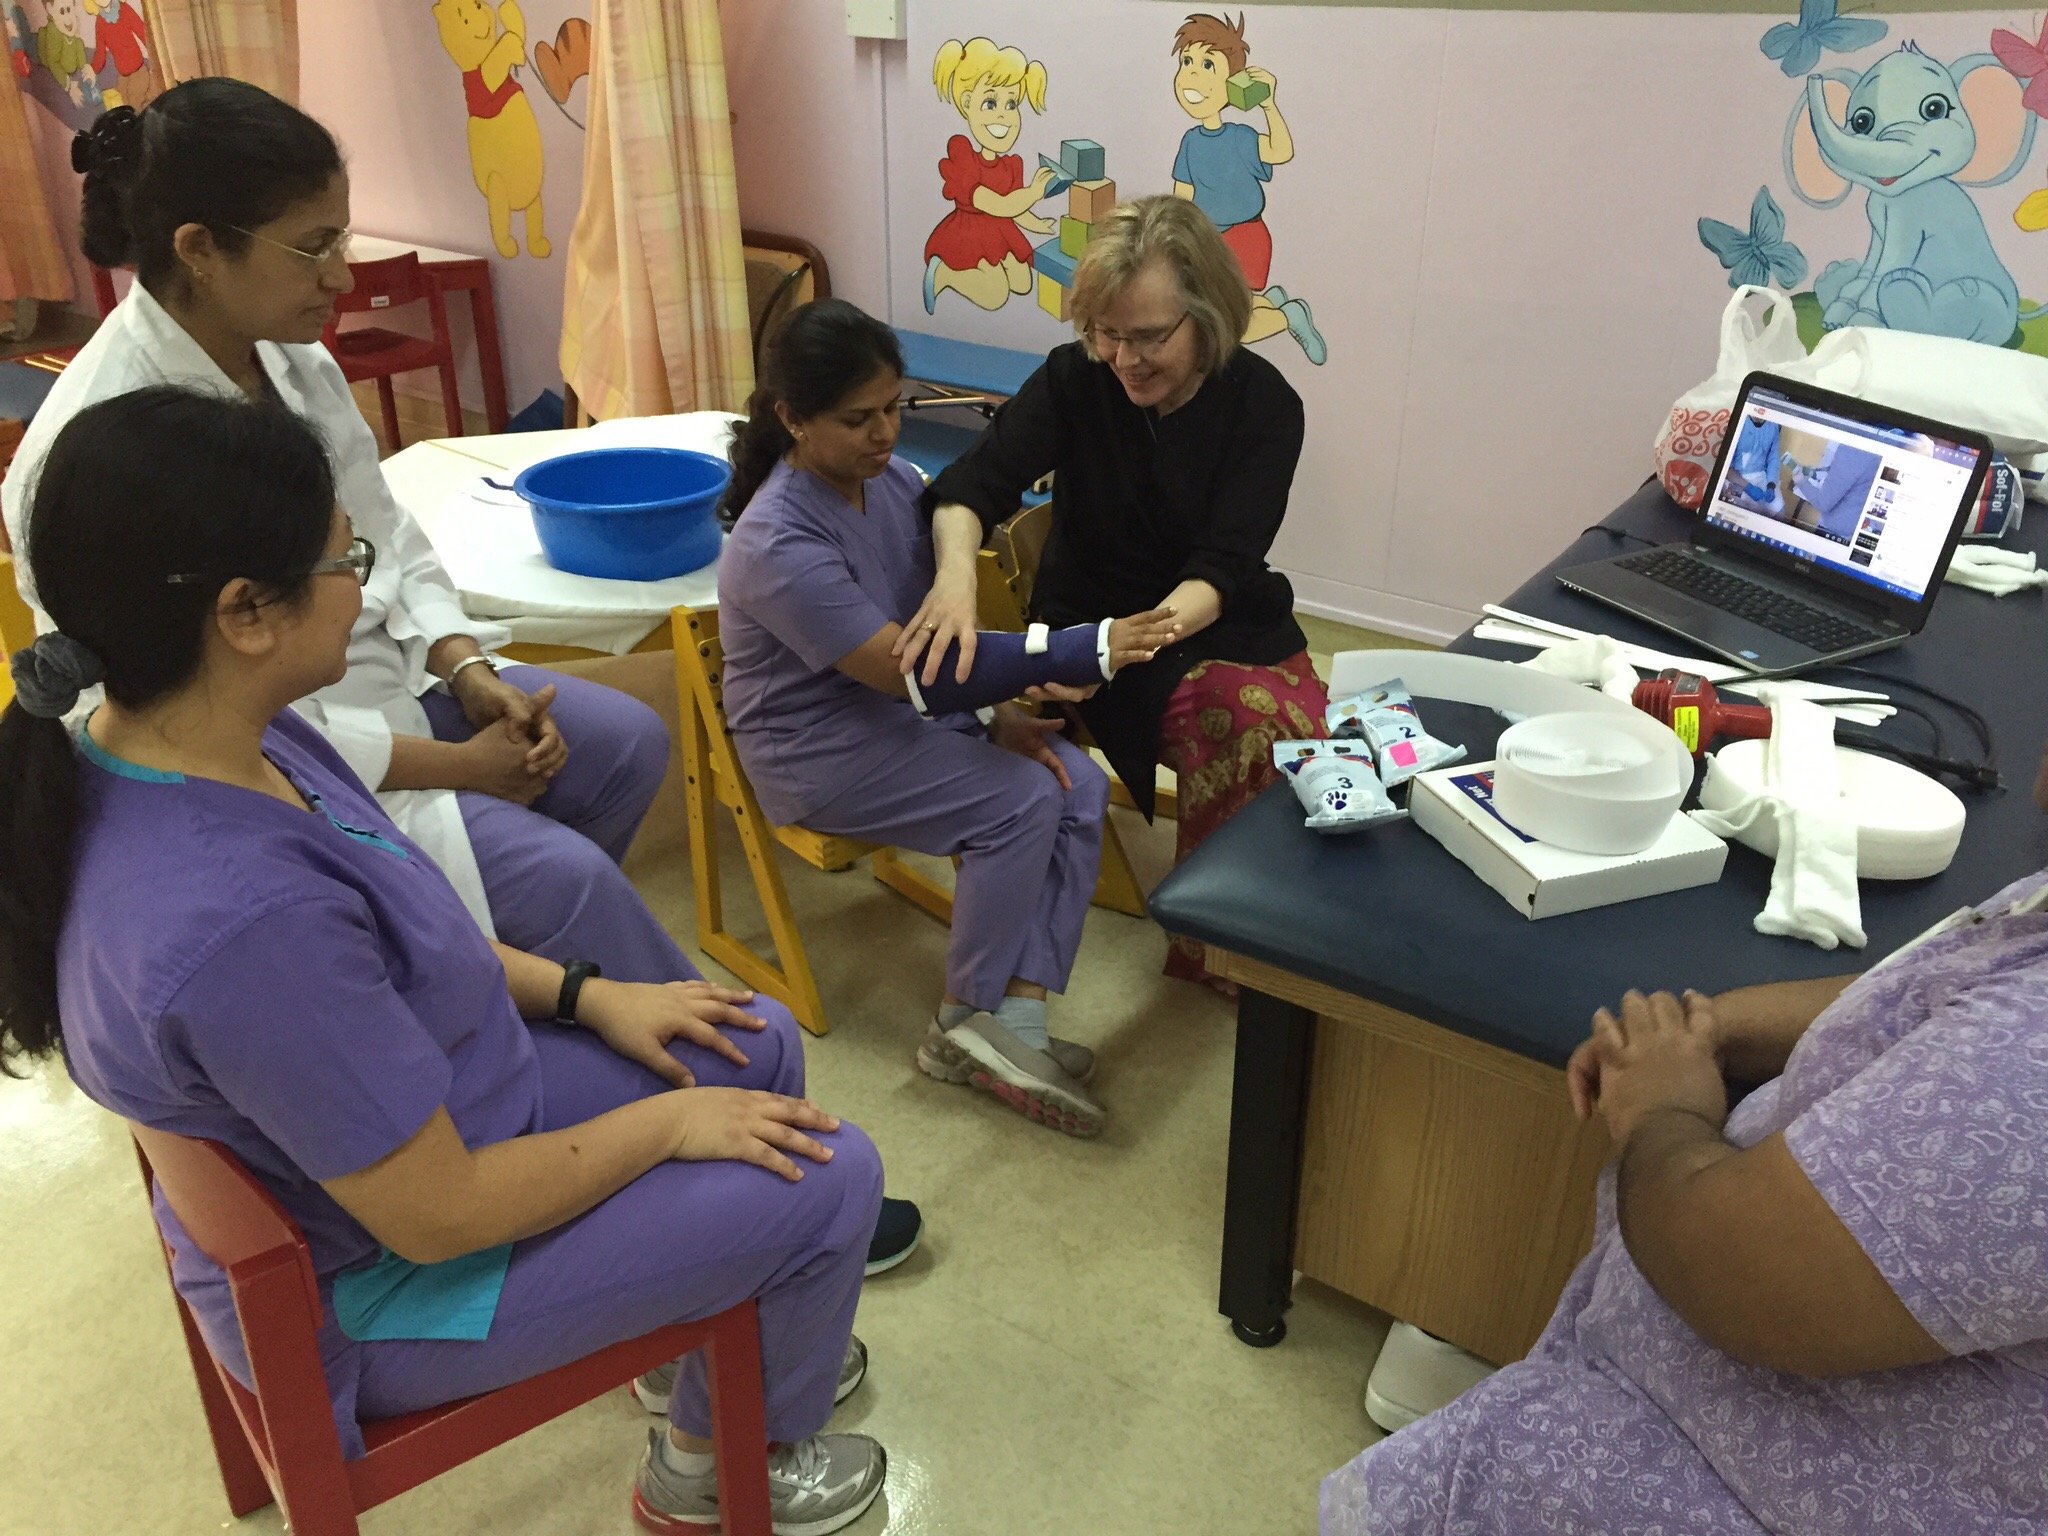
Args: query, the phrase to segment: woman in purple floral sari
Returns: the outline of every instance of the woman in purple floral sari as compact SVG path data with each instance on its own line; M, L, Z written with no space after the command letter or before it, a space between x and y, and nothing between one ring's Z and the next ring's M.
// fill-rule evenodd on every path
M2015 1536L2048 1532L2048 872L2041 872L1952 917L1863 976L1747 989L1713 998L1633 995L1600 1015L1569 1068L1575 1103L1605 1120L1620 1155L1602 1182L1596 1239L1532 1354L1331 1474L1321 1490L1324 1536ZM1728 1113L1722 1075L1767 1084ZM2048 810L2048 757L2035 796Z

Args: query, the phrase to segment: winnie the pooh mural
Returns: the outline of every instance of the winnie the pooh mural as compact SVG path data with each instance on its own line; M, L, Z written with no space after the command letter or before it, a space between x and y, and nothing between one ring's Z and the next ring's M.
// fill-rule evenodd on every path
M500 255L510 260L521 253L512 231L512 214L523 213L527 253L540 260L550 256L551 246L545 235L542 196L544 165L539 127L524 90L512 70L525 60L525 22L516 0L504 0L495 8L486 0L436 0L432 7L442 46L461 71L468 116L468 144L474 180L487 203L493 241Z

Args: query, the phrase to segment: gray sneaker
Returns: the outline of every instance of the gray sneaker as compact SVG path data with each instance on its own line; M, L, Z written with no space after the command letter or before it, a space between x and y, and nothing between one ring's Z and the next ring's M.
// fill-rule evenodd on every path
M972 1059L963 1049L948 1039L936 1017L931 1021L918 1053L918 1065L928 1075L953 1083L967 1082ZM1046 1051L1077 1083L1086 1084L1091 1080L1096 1064L1095 1053L1088 1047L1056 1037L1051 1037Z
M919 1067L929 1075L951 1082L964 1082L989 1093L1035 1121L1076 1136L1091 1137L1100 1133L1107 1113L1053 1055L1026 1044L995 1016L982 1011L944 1033L945 1041L968 1058L960 1068L941 1067L934 1053L920 1047Z
M670 1362L635 1379L630 1390L648 1412L665 1416L680 1362ZM859 1337L850 1336L834 1398L835 1405L844 1401L862 1384L868 1365L868 1352Z
M886 1476L886 1451L873 1437L853 1434L824 1434L771 1450L768 1457L772 1529L776 1536L827 1536L860 1519L882 1491ZM631 1506L640 1529L662 1536L712 1536L722 1528L715 1472L684 1474L672 1469L660 1450L666 1428L654 1428L636 1479Z

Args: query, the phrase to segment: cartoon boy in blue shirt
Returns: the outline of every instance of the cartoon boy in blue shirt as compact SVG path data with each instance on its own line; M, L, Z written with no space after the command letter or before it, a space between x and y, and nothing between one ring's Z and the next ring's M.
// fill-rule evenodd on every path
M1263 217L1265 198L1263 184L1271 179L1272 167L1293 159L1293 140L1277 105L1277 83L1270 71L1246 68L1248 53L1241 16L1235 25L1217 16L1195 13L1182 24L1172 44L1178 63L1174 84L1176 101L1197 124L1183 136L1173 169L1175 194L1193 200L1211 219L1243 269L1253 294L1254 310L1243 339L1248 344L1287 330L1314 364L1322 365L1328 352L1306 302L1269 283L1273 239ZM1243 121L1223 122L1229 77L1242 71L1266 89L1264 134Z

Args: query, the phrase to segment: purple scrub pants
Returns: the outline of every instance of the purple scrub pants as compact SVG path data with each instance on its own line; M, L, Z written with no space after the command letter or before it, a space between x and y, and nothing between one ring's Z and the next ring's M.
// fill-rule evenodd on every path
M982 733L919 720L910 734L875 740L846 771L851 788L802 820L807 828L830 835L855 837L938 856L960 855L947 968L947 991L979 1010L996 1010L1012 977L1062 992L1068 982L1096 882L1109 789L1107 776L1087 754L1056 736L1051 742L1075 786L1066 792L1045 766L993 745Z
M481 1341L381 1341L362 1344L358 1413L368 1419L406 1413L508 1385L665 1325L704 1318L751 1298L757 1298L770 1441L798 1441L821 1431L830 1417L882 1192L881 1160L864 1132L844 1121L838 1132L818 1137L836 1153L826 1165L797 1160L805 1176L796 1184L747 1163L663 1163L579 1218L515 1246L488 1338ZM533 1031L542 1077L544 1132L580 1123L668 1086L581 1030L535 1024ZM805 1092L801 1034L787 1011L764 998L753 1009L769 1022L763 1033L731 1032L751 1061L746 1069L693 1045L672 1048L703 1087L744 1087L800 1096ZM689 1357L668 1405L671 1423L690 1435L710 1434L708 1386L701 1355Z
M659 715L636 699L610 687L532 667L514 666L502 672L505 680L531 693L552 682L559 691L551 711L570 749L565 767L530 808L471 791L459 794L459 802L500 942L562 963L576 958L595 962L614 980L659 982L697 974L618 867L666 772L670 740ZM463 742L475 733L452 695L436 690L420 699L438 740Z

